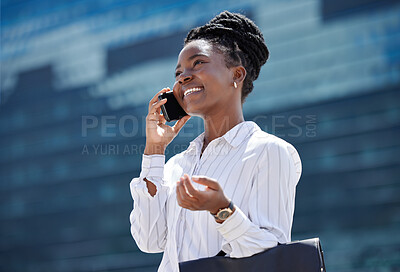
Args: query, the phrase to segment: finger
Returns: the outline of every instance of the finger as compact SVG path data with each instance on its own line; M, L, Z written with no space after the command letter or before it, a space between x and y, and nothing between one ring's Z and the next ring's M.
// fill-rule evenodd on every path
M175 134L179 133L179 132L183 126L191 117L192 116L189 115L185 116L180 119L176 122L172 128Z
M149 115L151 116L147 116L146 119L148 121L147 126L149 128L155 128L160 127L165 130L166 129L169 127L166 125L164 120L159 116Z
M198 210L196 205L197 205L198 200L192 196L188 193L185 184L184 186L185 181L185 177L181 177L180 181L184 195L185 195L183 200L182 202L184 207L193 211L196 210ZM189 177L186 175L187 176L187 180L189 180Z
M184 208L188 209L193 210L193 208L190 202L183 200L179 194L177 194L177 201L180 207L181 206L183 208Z
M151 108L151 107L154 103L158 101L158 96L162 93L166 92L170 90L169 88L164 88L161 90L153 96L153 97L149 102L149 112Z
M165 98L161 100L156 102L150 107L149 111L149 115L153 114L157 112L158 114L160 113L161 105L165 104L167 102L167 98Z
M178 181L176 187L176 189L177 201L180 206L184 205L182 203L182 199L181 195L179 191L179 181Z
M210 189L217 190L219 189L219 183L214 179L209 178L204 176L192 176L192 180L197 183L204 185L210 188Z
M163 114L162 113L159 117L159 123L166 124L166 120Z
M160 102L160 104L154 106L156 107L155 112L156 116L159 118L161 114L161 106L167 102L168 102L167 98L163 99L157 102ZM161 102L164 101L166 102Z
M168 88L164 88L155 94L149 102L150 105L153 104L158 101L158 96L163 93L171 90L169 89L171 88L166 87Z
M182 203L187 204L189 204L188 200L190 197L187 193L185 188L183 184L183 179L181 179L177 184L177 195L179 194L180 199Z
M189 194L194 197L197 198L196 196L198 196L198 190L195 188L194 187L190 180L189 176L186 174L184 174L184 184Z

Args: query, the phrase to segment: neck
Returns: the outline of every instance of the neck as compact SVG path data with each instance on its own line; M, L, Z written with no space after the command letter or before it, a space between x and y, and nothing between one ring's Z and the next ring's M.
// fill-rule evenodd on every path
M204 140L203 149L213 140L217 138L222 136L231 129L238 124L244 121L244 119L242 111L236 111L228 115L225 114L220 116L216 116L204 118L204 127L205 135Z

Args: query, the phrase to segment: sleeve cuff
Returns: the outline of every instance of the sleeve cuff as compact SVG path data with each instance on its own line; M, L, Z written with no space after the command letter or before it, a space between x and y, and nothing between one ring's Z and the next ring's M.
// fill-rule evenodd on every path
M221 224L219 224L215 222L217 226L216 228L225 239L229 243L234 240L235 240L244 234L250 228L252 223L251 222L245 214L236 206L235 207L235 212L227 219Z
M140 176L143 178L148 177L156 177L163 178L164 167L165 161L165 155L143 155L142 160L142 168Z

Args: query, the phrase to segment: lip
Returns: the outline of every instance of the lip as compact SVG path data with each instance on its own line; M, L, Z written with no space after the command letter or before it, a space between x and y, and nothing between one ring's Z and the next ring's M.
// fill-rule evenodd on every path
M182 88L181 91L181 96L183 100L185 96L186 95L184 95L186 91L197 88L202 89L201 91L205 90L204 89L204 87L202 86L189 86L191 87Z

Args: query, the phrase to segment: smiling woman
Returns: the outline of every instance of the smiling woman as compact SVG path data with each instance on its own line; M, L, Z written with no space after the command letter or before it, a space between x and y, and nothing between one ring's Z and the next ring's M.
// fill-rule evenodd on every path
M160 108L167 100L157 100L158 95L170 90L166 88L156 94L149 102L149 112L146 118L146 147L144 151L140 176L132 180L130 190L135 203L130 218L132 235L141 250L148 253L165 252L158 271L179 271L179 262L214 256L222 249L231 257L238 258L250 256L281 243L290 242L294 208L295 189L301 174L301 161L295 148L287 142L263 131L253 122L244 120L242 106L247 96L253 89L253 81L257 79L262 65L267 61L269 53L262 34L254 22L242 15L225 11L203 26L191 30L185 40L184 46L178 57L173 92L178 102L188 114L170 127L160 112ZM191 142L187 150L174 156L166 163L164 153L166 148L191 116L198 116L204 120L204 132Z
M227 68L224 55L216 51L211 43L205 40L194 40L186 45L179 55L176 73L176 83L173 88L176 96L187 113L192 116L199 116L205 119L219 113L232 119L241 113L241 94L238 89L233 86L234 79L239 82L243 80L246 73L245 69L241 66L233 68ZM232 108L233 104L238 109Z

